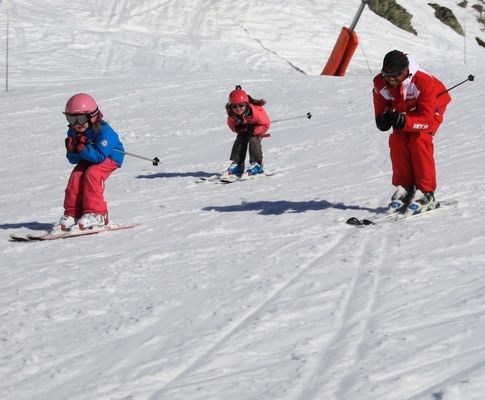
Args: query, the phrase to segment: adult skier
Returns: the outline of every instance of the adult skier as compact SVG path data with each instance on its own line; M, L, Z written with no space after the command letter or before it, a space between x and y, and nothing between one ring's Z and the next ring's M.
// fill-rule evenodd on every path
M435 208L436 175L433 138L442 122L444 113L451 98L442 82L419 67L414 58L396 49L386 54L383 61L382 71L374 79L373 99L377 129L387 131L392 128L392 132L389 137L390 156L392 164L392 184L397 187L389 205L389 212L405 211L414 214Z
M65 191L64 208L64 215L60 218L59 225L60 230L68 230L77 224L81 230L105 225L109 223L107 204L104 198L105 182L113 171L122 166L124 155L124 148L116 132L105 122L94 98L84 93L78 93L70 98L66 104L64 113L69 127L65 141L67 151L66 156L69 162L76 165L71 174Z
M262 138L271 136L266 133L270 126L270 120L263 106L267 103L262 99L254 99L245 92L240 86L236 86L236 89L230 92L226 110L228 116L227 123L230 129L237 134L231 153L230 158L232 162L227 171L229 175L233 174L240 175L244 172L246 154L249 146L249 158L250 166L246 172L249 175L256 175L264 172L263 165Z

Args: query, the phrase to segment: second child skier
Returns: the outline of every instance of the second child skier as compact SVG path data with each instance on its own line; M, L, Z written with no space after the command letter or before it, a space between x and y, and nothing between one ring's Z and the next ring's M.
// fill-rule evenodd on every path
M270 120L263 106L267 103L262 99L255 99L248 95L240 86L236 86L236 89L230 92L228 102L226 105L227 119L227 123L230 129L237 134L236 138L231 151L230 159L232 162L227 171L226 175L236 175L240 176L244 173L246 153L249 147L249 161L250 165L246 172L249 175L255 175L264 173L263 163L262 138L271 136L267 132L270 127Z

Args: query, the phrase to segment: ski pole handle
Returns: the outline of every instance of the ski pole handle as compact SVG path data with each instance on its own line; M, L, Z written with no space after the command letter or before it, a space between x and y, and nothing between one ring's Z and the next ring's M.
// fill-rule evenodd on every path
M131 153L123 151L116 149L113 150L123 154L145 160L152 162L153 166L159 166L157 165L161 162L160 161L158 157L156 157L152 159L146 157Z
M468 81L474 81L474 76L470 74L466 79L459 83L453 86L438 94L437 97L438 97L450 91L458 86L459 86Z
M280 122L292 120L304 118L310 119L312 118L312 114L309 112L302 116L297 116L284 119L275 120L271 121L272 124Z

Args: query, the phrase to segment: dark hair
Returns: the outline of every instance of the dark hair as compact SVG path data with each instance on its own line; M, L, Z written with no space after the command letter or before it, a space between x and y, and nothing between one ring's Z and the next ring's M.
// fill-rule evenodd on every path
M254 105L260 106L264 106L266 103L267 102L263 99L255 99L248 95L249 102Z
M98 134L100 130L101 126L107 124L107 123L104 119L100 119L93 124L94 123L90 123L90 125L96 134Z

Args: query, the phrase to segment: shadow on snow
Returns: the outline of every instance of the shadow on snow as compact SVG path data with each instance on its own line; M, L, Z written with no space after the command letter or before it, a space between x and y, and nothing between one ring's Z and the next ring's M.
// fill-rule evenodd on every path
M213 173L202 171L197 171L193 172L163 172L154 174L144 175L140 175L136 176L136 178L141 179L148 179L163 178L186 177L207 177L212 176L217 174L219 173L213 172Z
M288 201L269 201L243 202L239 205L221 206L210 206L202 208L206 211L229 212L254 211L259 211L259 214L266 215L280 215L286 213L300 213L310 211L319 211L329 209L331 208L343 210L354 210L367 211L375 213L380 213L388 210L385 207L373 208L364 207L352 205L346 205L342 203L333 203L323 200L319 201L304 201L300 202Z
M35 221L33 222L24 222L14 223L0 224L0 229L4 229L5 230L10 229L14 229L27 228L31 230L46 231L52 228L53 224L51 223L42 223Z

